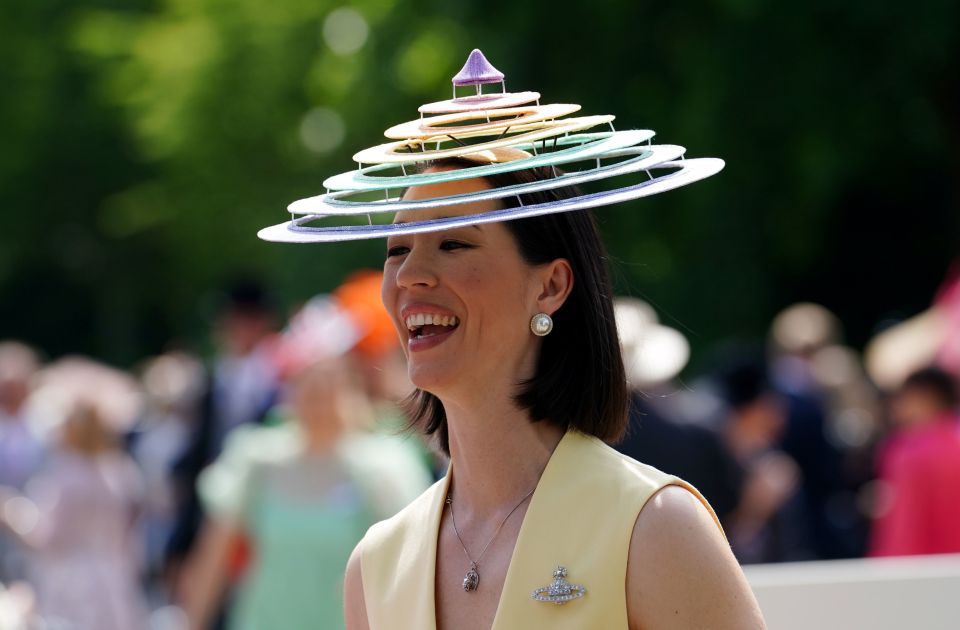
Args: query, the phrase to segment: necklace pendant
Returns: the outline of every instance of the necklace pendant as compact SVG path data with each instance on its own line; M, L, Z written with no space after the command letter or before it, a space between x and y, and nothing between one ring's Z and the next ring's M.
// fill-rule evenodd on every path
M462 585L464 592L471 592L477 590L480 577L477 571L477 564L473 561L470 568L465 575Z

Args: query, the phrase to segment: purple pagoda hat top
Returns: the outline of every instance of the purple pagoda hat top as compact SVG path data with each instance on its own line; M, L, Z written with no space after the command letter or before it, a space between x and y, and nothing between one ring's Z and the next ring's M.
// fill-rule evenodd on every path
M496 83L504 81L504 74L496 69L486 58L482 52L478 49L473 49L461 70L453 77L452 82L454 86L460 86L480 84Z
M615 130L612 115L570 116L581 110L577 104L541 104L539 92L506 93L504 76L475 48L453 81L454 98L419 106L420 118L396 125L384 131L390 142L359 151L352 157L359 167L324 180L325 193L295 201L287 207L291 220L261 230L258 237L271 242L338 242L444 230L452 228L605 206L664 192L710 176L722 170L724 161L714 158L687 158L682 146L652 143L655 132L645 129ZM401 197L408 188L535 168L546 169L554 175L525 183L408 202ZM617 188L541 203L524 205L523 196L534 192L601 181L624 175L638 175L638 182ZM415 211L507 198L517 198L517 207L492 209L474 214L417 220ZM476 165L453 170L420 172L432 161L459 157ZM408 211L415 219L401 223L389 222L397 211ZM476 93L458 98L456 88L475 85ZM500 82L501 91L483 94L482 85Z

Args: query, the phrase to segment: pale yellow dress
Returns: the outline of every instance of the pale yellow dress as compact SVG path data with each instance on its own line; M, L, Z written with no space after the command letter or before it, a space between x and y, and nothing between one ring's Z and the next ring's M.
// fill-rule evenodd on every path
M635 521L646 501L665 485L681 485L696 495L710 509L704 498L686 482L622 455L595 438L570 430L561 440L546 467L524 517L492 627L496 630L548 628L552 630L628 628L625 588L628 552ZM438 530L449 481L449 473L393 518L372 526L363 539L361 561L364 596L371 630L436 630L434 586ZM532 592L551 583L554 569L561 565L567 569L567 582L584 586L586 595L561 605L533 600Z

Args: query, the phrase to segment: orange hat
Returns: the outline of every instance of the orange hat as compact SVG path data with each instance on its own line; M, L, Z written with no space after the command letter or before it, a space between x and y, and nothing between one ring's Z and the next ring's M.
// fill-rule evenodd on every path
M399 339L391 317L382 304L381 297L382 272L373 270L360 270L349 275L344 283L333 292L333 297L350 315L358 324L364 334L354 348L366 357L373 358L383 355L399 347Z

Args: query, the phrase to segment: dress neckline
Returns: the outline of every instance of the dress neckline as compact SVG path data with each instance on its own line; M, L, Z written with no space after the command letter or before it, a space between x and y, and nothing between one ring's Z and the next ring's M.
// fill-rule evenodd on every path
M556 501L556 492L542 492L541 488L555 487L554 479L563 475L567 452L585 437L573 430L568 430L561 439L551 455L534 491L523 519L509 563L491 629L497 630L500 619L506 617L505 609L526 601L530 594L517 583L524 579L516 573L527 564L523 561L531 552L531 545L526 543L543 527L549 526L547 514L555 513L550 508ZM436 568L440 523L448 492L453 467L452 463L433 497L429 523L423 553L417 555L420 564L417 574L429 576L428 597L423 598L422 605L428 608L418 617L429 620L428 630L437 630L436 603Z

